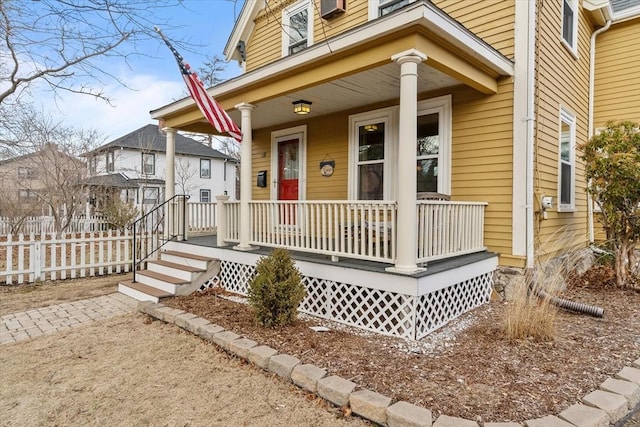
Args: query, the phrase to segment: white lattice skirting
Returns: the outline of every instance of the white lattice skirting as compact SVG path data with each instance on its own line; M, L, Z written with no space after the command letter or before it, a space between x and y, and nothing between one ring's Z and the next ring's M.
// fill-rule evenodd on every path
M415 289L421 290L415 295L384 289L375 283L371 285L349 283L302 274L307 294L299 309L305 313L382 334L412 339L420 339L464 313L489 301L491 290L494 264L483 262L480 268L467 268L448 271L445 277L437 274L420 278L413 278L416 284ZM220 283L226 290L246 296L248 283L255 270L254 266L237 262L222 260L219 276L212 278L211 283ZM397 276L387 276L385 281L393 283L393 279L400 280ZM359 276L366 276L365 272L360 272ZM447 281L453 283L442 286ZM363 277L365 284L367 279Z

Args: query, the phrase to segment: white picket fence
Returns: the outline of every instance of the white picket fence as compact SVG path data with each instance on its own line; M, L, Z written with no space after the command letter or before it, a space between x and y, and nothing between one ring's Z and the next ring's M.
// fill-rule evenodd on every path
M71 233L100 231L108 229L109 225L105 218L101 216L92 216L88 217L82 216L73 216L66 231ZM31 216L24 219L19 231L25 234L32 234L52 233L56 232L55 227L55 222L53 216ZM12 233L12 224L16 221L6 217L0 217L0 235L6 235Z
M65 233L59 236L52 234L8 235L0 243L0 283L13 284L31 283L37 281L74 278L126 272L131 271L133 234L127 230L123 232L110 230L91 233ZM137 245L146 246L153 239L158 239L155 235L148 234L142 237L137 236Z

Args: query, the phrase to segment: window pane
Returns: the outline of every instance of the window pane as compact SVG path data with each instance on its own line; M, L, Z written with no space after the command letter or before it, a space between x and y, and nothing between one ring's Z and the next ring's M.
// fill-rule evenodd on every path
M573 45L573 22L574 16L573 11L568 0L564 0L563 5L563 37L565 41L571 45Z
M561 160L563 161L570 162L571 158L570 154L571 146L571 132L570 125L562 121L561 130L561 137L560 139L561 143L560 150Z
M572 167L570 164L562 163L561 166L561 196L560 196L562 204L571 204L572 200L571 187L571 172Z
M384 160L384 123L377 123L375 124L370 124L359 127L359 152L358 156L359 161Z
M360 165L358 170L359 180L358 198L361 200L383 200L383 163L374 164Z
M379 16L382 16L392 12L410 3L411 0L380 0Z
M201 159L200 162L200 174L201 178L210 178L211 174L210 167L211 167L209 159Z
M439 152L439 116L438 112L437 113L419 116L417 120L417 157L428 155L437 155Z
M154 174L155 164L155 155L153 154L143 153L143 173L149 175Z
M305 9L294 14L289 17L289 26L288 30L289 40L289 53L291 54L302 50L307 47L308 27L308 11Z
M438 158L432 159L417 160L417 192L438 192Z

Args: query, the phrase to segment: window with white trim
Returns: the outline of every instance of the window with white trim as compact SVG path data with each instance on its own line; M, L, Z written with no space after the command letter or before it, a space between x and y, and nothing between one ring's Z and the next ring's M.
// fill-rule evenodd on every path
M211 202L211 190L207 189L200 189L200 202L204 203L208 203Z
M282 43L282 55L285 56L296 53L304 49L313 44L313 9L311 1L307 0L294 4L284 9L282 19L283 34Z
M387 200L391 198L392 178L391 169L393 165L391 160L392 154L391 136L393 132L392 127L397 125L393 124L393 109L384 109L367 113L350 116L350 173L349 198L355 200Z
M559 142L559 160L558 183L558 211L575 210L575 150L576 128L576 119L574 115L562 107L560 113Z
M403 7L408 4L416 0L379 0L378 11L378 16L382 16L390 13Z
M417 192L435 192L450 194L450 172L449 167L450 163L451 141L451 96L448 95L423 101L418 104L417 131L416 151L417 161L416 165L417 181Z
M575 54L577 50L578 13L578 4L577 0L560 0L562 3L562 39L574 54Z
M143 187L143 204L155 204L159 202L159 187Z
M142 170L144 175L154 175L155 173L155 154L153 153L142 153Z
M211 160L209 159L200 159L200 178L204 178L206 179L211 178Z
M106 172L114 172L115 167L114 162L114 153L115 152L111 151L106 153Z

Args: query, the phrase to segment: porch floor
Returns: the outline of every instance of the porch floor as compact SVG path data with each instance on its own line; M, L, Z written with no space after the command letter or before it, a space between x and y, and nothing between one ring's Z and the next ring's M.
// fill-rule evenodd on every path
M339 261L332 261L330 256L303 252L290 251L291 257L296 260L349 268L370 272L382 273L406 277L421 278L451 270L470 264L497 256L497 254L487 251L453 257L440 260L432 261L427 264L419 265L426 268L426 270L410 275L402 274L388 271L385 269L394 265L392 264L349 258L340 258ZM216 245L216 235L190 237L187 241L180 242L191 245L232 250L235 244L221 246ZM265 246L250 252L263 256L268 255L273 249Z

